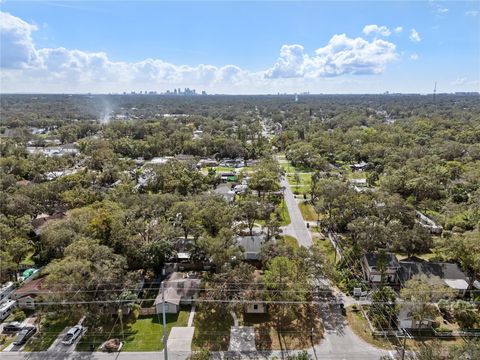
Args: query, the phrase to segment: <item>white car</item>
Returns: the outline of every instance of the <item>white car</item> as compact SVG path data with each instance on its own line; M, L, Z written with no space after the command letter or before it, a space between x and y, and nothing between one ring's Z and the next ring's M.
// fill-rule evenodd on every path
M63 344L66 345L70 345L81 335L83 331L83 327L80 325L76 325L70 329L64 337L62 341Z

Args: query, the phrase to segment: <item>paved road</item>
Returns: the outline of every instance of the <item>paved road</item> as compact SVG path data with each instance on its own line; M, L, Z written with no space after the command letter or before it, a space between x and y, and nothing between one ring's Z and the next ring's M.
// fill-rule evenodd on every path
M312 246L312 239L311 234L308 230L296 200L292 191L290 185L285 177L282 177L281 182L281 186L284 187L284 196L285 202L287 206L291 221L289 225L283 228L283 234L294 236L296 238L300 245L307 247Z

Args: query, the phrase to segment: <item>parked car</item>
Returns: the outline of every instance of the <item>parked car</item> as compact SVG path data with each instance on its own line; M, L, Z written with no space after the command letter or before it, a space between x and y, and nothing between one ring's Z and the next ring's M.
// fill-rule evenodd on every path
M83 328L81 325L76 325L70 329L64 337L62 341L63 344L66 345L70 345L82 334Z
M37 327L29 325L31 326L27 326L22 329L12 343L17 346L25 344L28 339L36 332L36 328Z
M12 322L4 325L3 329L3 333L7 333L10 334L15 333L23 329L23 327L21 323L19 322Z

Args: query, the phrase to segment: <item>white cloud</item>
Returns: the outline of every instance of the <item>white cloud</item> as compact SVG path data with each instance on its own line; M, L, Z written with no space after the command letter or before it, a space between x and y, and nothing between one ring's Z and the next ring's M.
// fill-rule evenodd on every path
M419 54L413 53L410 55L410 59L413 60L418 60L419 56L417 55Z
M283 45L280 56L274 66L265 73L265 77L270 78L280 78L303 77L311 78L336 76L348 74L358 75L361 74L379 74L384 72L387 64L397 59L396 47L393 43L380 39L376 39L370 42L362 38L349 38L344 34L333 36L327 45L316 50L313 56L306 54L303 47L299 45Z
M5 12L0 12L0 64L2 68L15 68L31 62L35 59L35 49L31 35L33 31L37 30L37 27L24 21L17 17Z
M471 11L467 11L466 10L465 15L469 16L476 17L480 15L480 11L476 10L469 10Z
M302 77L305 72L305 63L308 62L309 57L304 52L304 47L300 45L283 45L281 48L279 57L273 67L266 72L265 76L268 78L289 78Z
M391 32L386 26L380 26L373 24L369 25L366 25L363 29L363 33L367 35L374 33L374 34L378 34L382 36L388 36L392 33Z
M410 32L410 36L409 37L412 42L420 42L422 40L420 35L416 30L415 28L412 28Z
M462 85L466 84L468 79L465 77L459 77L461 78L457 78L453 83L453 85Z
M267 92L273 89L290 89L294 91L305 91L307 84L318 84L317 79L322 79L320 84L328 84L333 91L338 91L328 78L344 75L379 74L384 72L388 64L398 59L395 43L380 39L367 40L360 37L350 38L343 34L333 36L326 45L315 50L313 54L308 54L302 45L282 45L277 61L268 70L253 72L243 69L235 65L217 66L202 64L194 66L173 64L159 59L147 59L135 62L112 61L105 52L90 52L73 49L60 48L36 48L31 36L37 27L7 13L0 12L1 46L1 70L2 92L89 92L119 92L125 90L165 89L173 87L196 87L209 91L232 92Z
M395 26L394 32L398 34L402 32L403 31L403 27L401 26L397 26L396 28Z
M440 14L445 14L450 10L447 8L443 7L439 6L438 8L437 6L437 12Z

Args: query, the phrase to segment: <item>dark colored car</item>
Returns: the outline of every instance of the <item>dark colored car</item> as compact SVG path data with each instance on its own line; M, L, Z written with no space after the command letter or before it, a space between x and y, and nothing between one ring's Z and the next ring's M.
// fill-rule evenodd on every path
M10 334L16 333L17 332L23 329L23 327L20 322L12 322L4 325L3 329L3 333Z
M23 328L14 340L13 343L16 346L25 344L28 339L36 332L36 327L34 326L28 326Z

